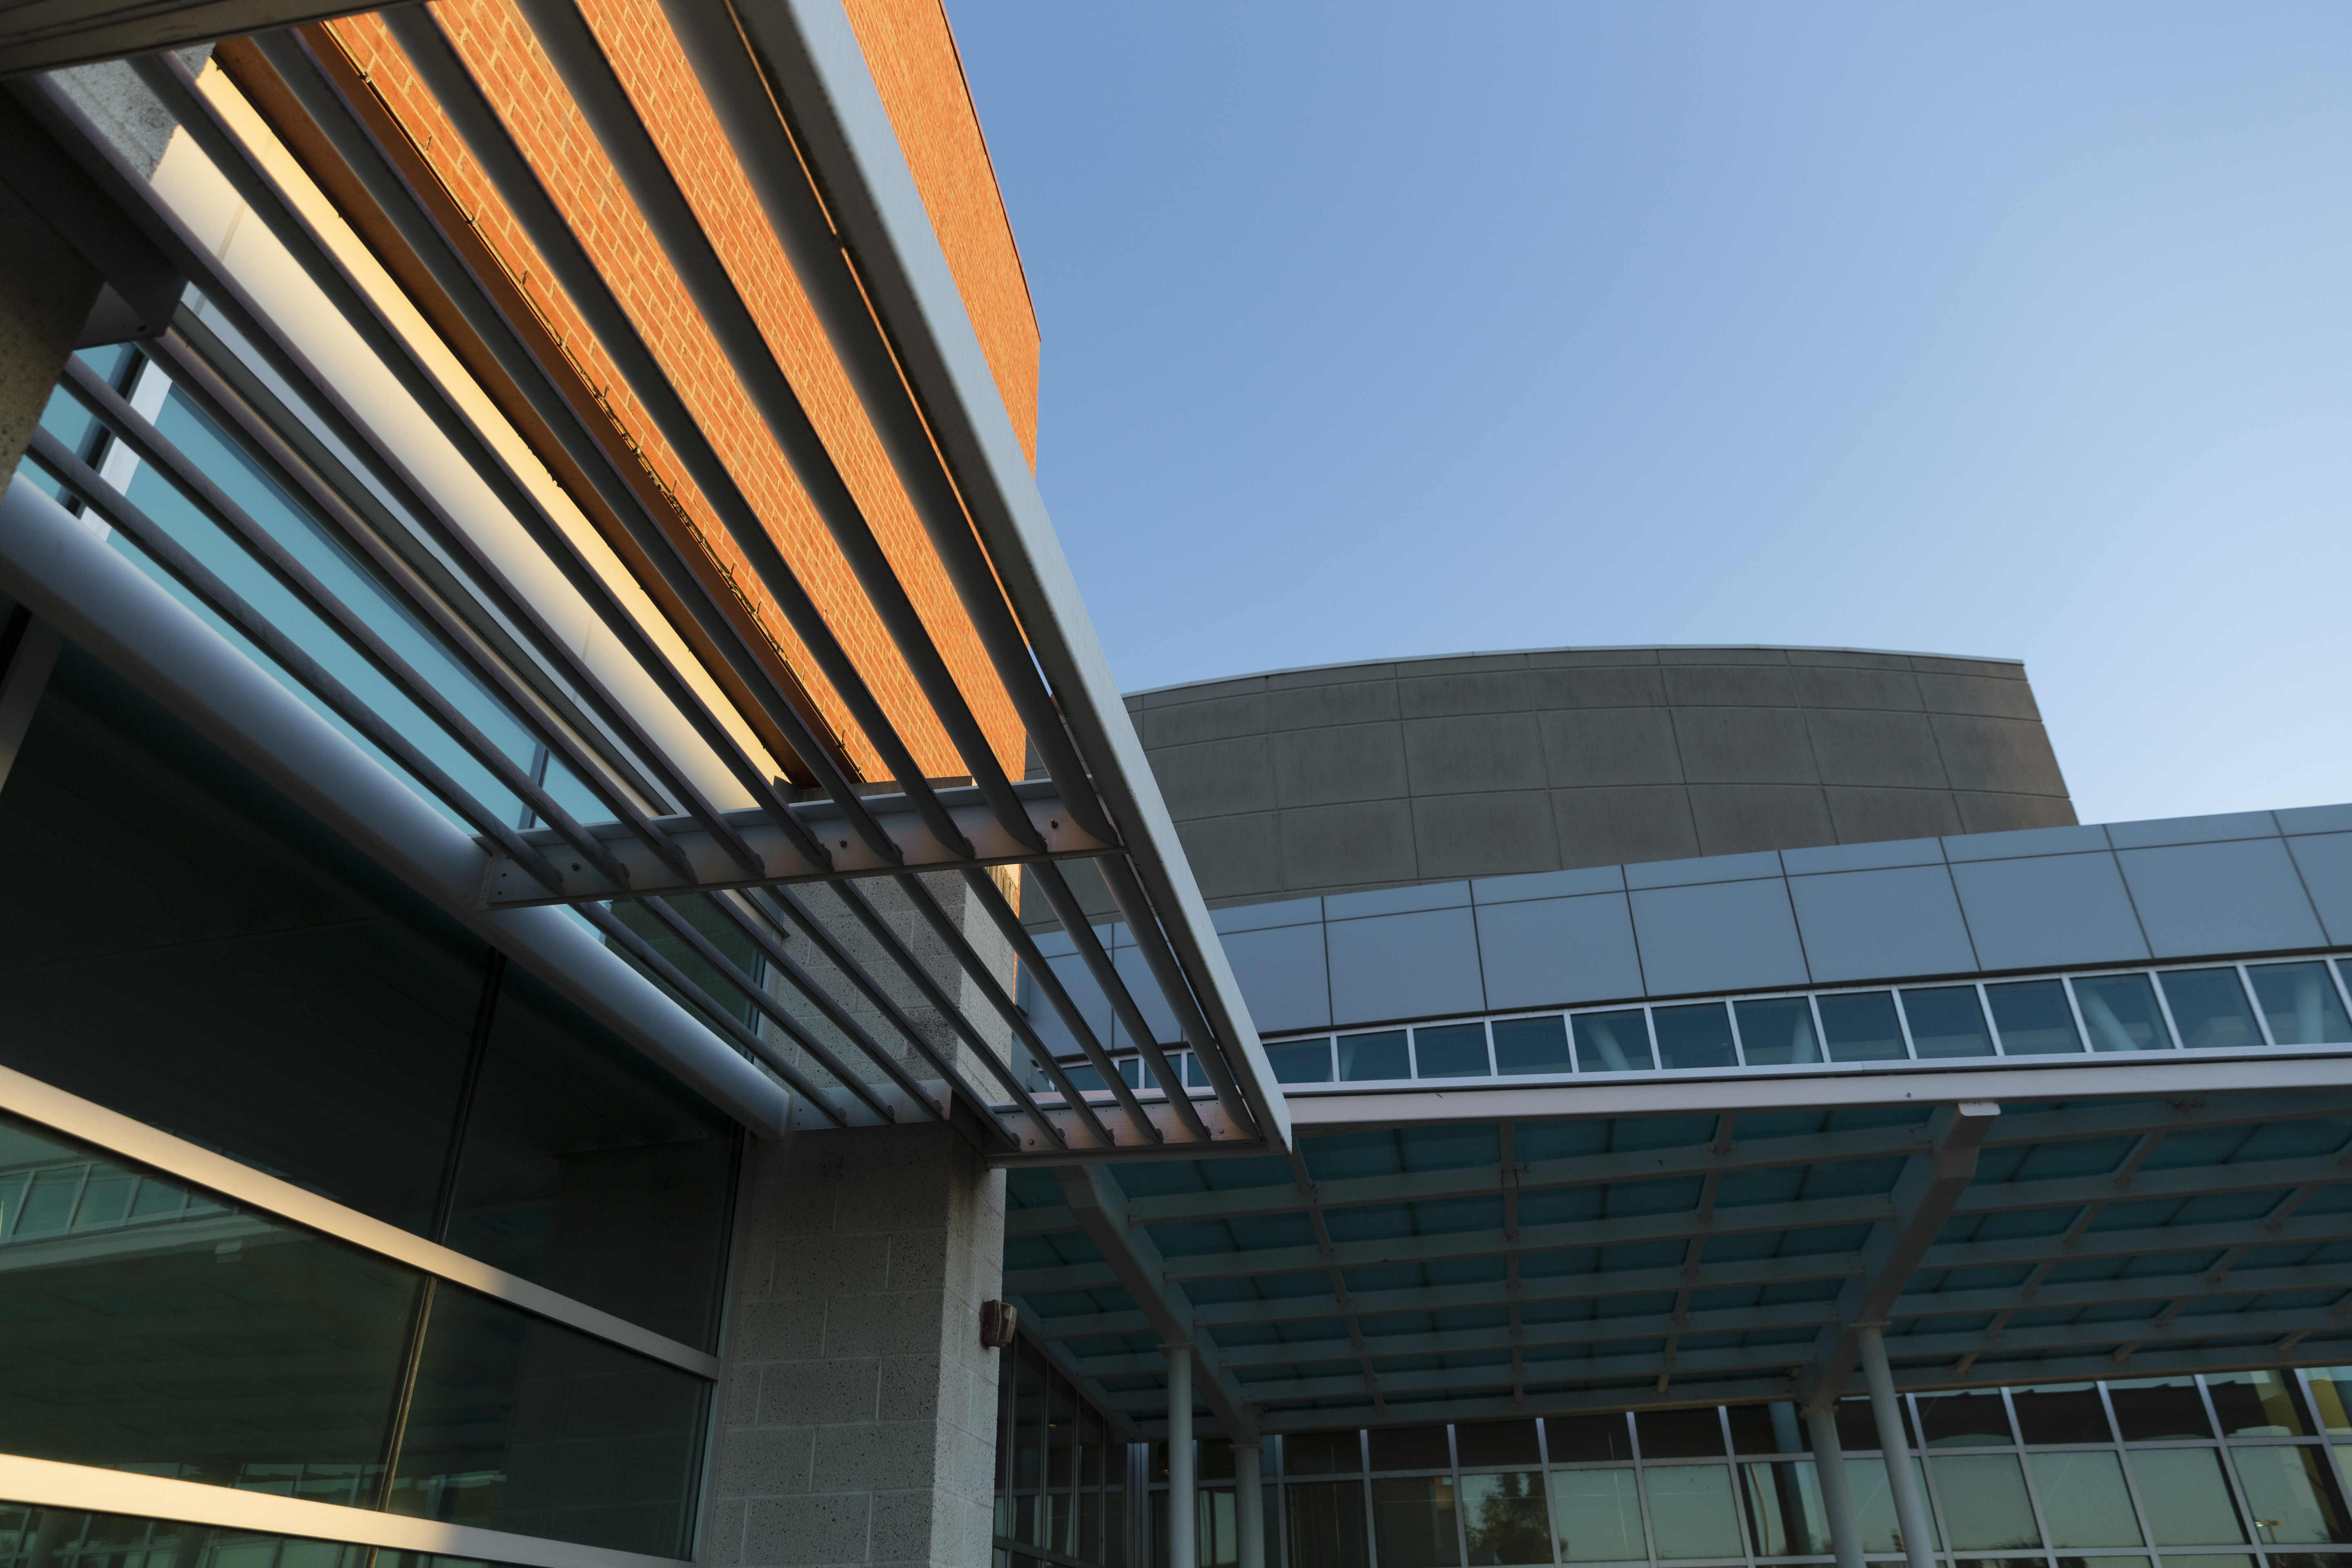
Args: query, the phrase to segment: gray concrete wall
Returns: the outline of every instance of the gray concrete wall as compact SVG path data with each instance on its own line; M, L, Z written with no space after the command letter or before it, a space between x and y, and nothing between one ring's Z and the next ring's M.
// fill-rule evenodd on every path
M2074 825L2075 816L2022 666L2017 662L1858 651L1729 647L1552 650L1332 667L1157 689L1127 700L1205 896L1213 907L1471 878L1776 849Z

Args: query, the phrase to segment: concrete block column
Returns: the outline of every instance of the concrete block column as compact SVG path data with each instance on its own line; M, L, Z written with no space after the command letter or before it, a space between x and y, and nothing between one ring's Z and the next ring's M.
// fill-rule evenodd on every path
M980 1346L978 1310L1001 1286L1004 1183L950 1127L930 1123L807 1133L756 1149L735 1274L712 1519L703 1560L730 1568L986 1568L991 1557L999 1352Z

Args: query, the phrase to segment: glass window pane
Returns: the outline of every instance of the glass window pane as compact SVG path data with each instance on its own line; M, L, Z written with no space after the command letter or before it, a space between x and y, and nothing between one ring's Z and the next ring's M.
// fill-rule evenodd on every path
M1277 1081L1284 1083L1318 1083L1332 1081L1333 1067L1331 1046L1328 1038L1319 1037L1311 1040L1272 1044L1265 1048Z
M1825 1554L1833 1549L1815 1464L1806 1461L1743 1466L1749 1523L1759 1556L1773 1557Z
M1703 1407L1641 1412L1635 1416L1642 1457L1645 1461L1682 1458L1721 1458L1726 1450L1718 1410L1711 1405Z
M404 1443L389 1503L394 1512L666 1557L684 1557L709 1384L686 1373L463 1289L442 1284L435 1289Z
M2022 1440L2029 1445L2053 1444L2105 1443L2113 1440L2096 1384L2084 1383L2013 1388L2011 1393Z
M2072 984L2093 1049L2102 1051L2169 1050L2173 1044L2158 1007L2152 985L2146 974L2136 973L2078 978Z
M1400 1030L1338 1037L1339 1075L1342 1081L1405 1079L1411 1077L1405 1031Z
M1725 1068L1736 1065L1727 1014L1722 1003L1708 1003L1652 1009L1661 1066L1667 1070Z
M1907 1059L1891 992L1870 992L1820 996L1818 1000L1830 1058L1838 1062Z
M1509 1568L1513 1565L1548 1565L1552 1560L1543 1475L1538 1471L1517 1471L1496 1474L1465 1475L1461 1487L1468 1568Z
M1287 1528L1288 1568L1368 1568L1370 1558L1365 1525L1364 1482L1358 1480L1291 1484L1286 1488L1285 1508ZM1286 1446L1297 1440L1288 1437Z
M2215 1448L2139 1448L2129 1452L2128 1459L2154 1544L2158 1547L2239 1543L2246 1539L2220 1467Z
M1919 1394L1917 1400L1920 1422L1925 1430L1925 1445L1929 1447L2006 1446L2011 1442L2008 1417L2000 1391L1972 1391L1955 1393Z
M1783 1401L1768 1405L1735 1405L1725 1407L1735 1455L1804 1454L1811 1450L1794 1404Z
M1492 1025L1496 1071L1502 1075L1566 1073L1571 1069L1565 1021L1558 1016L1498 1020Z
M1643 1477L1648 1494L1657 1556L1661 1561L1740 1556L1744 1553L1728 1467L1715 1465L1643 1466Z
M712 1348L737 1146L734 1125L638 1052L627 1048L534 976L510 964L502 982L462 1161L446 1244L460 1251L698 1348Z
M2184 1047L2192 1049L2258 1047L2264 1044L2236 969L2231 967L2164 973L2159 980Z
M1046 1466L1045 1485L1049 1490L1065 1491L1073 1485L1076 1431L1071 1387L1059 1374L1048 1378L1046 1413ZM1227 1473L1230 1474L1230 1452L1227 1448ZM1066 1545L1055 1549L1067 1551Z
M1628 1468L1605 1469L1555 1470L1551 1477L1554 1528L1562 1563L1612 1563L1648 1559L1634 1470Z
M1534 1466L1541 1463L1535 1422L1531 1419L1480 1422L1458 1425L1454 1434L1460 1464L1465 1468L1496 1466Z
M1633 1456L1628 1416L1622 1414L1545 1417L1543 1427L1549 1462L1555 1465L1583 1462L1630 1460Z
M2252 965L2247 972L2275 1043L2282 1046L2352 1042L2352 1028L2323 963L2309 963Z
M1488 1057L1484 1024L1470 1024L1414 1030L1414 1052L1418 1076L1424 1079L1455 1077L1486 1077L1493 1075Z
M1370 1465L1374 1471L1443 1469L1453 1468L1445 1426L1440 1426L1374 1428L1368 1432Z
M1574 1016L1572 1019L1578 1072L1648 1070L1655 1067L1643 1011L1632 1009L1616 1012Z
M363 1568L370 1556L370 1548L293 1539L144 1518L0 1505L0 1560L14 1568ZM375 1554L382 1568L486 1568L485 1564L462 1559L385 1552Z
M1287 1435L1282 1439L1285 1473L1290 1475L1357 1474L1362 1470L1361 1447L1358 1431L1350 1431Z
M1811 1006L1803 997L1741 1001L1735 1005L1742 1051L1748 1065L1789 1065L1816 1063L1822 1059L1815 1038Z
M1938 1456L1932 1466L1946 1523L1955 1550L2006 1551L2038 1550L2042 1545L2016 1456L2007 1454Z
M2032 1453L2028 1458L2053 1546L2057 1549L2126 1546L2141 1546L2144 1542L2117 1457L2111 1452Z
M1372 1489L1376 1552L1382 1568L1460 1568L1461 1561L1453 1479L1448 1476L1374 1480Z
M1230 1480L1234 1475L1234 1452L1230 1440L1223 1437L1208 1437L1196 1440L1196 1480ZM1057 1390L1066 1387L1057 1382Z
M2224 1437L2303 1436L2311 1436L2297 1396L2292 1371L2261 1370L2205 1376L2205 1383Z
M1871 1553L1900 1552L1905 1550L1885 1465L1876 1457L1845 1460L1848 1481L1864 1551ZM1912 1464L1923 1498L1927 1495L1924 1468L1915 1456ZM1930 1529L1936 1528L1931 1516ZM1941 1546L1940 1540L1930 1545Z
M1994 1051L1974 986L1952 986L1903 990L1902 1005L1919 1058L1991 1056Z
M385 1429L419 1285L415 1275L362 1252L234 1208L211 1194L116 1162L11 1117L0 1116L0 1188L25 1175L45 1177L55 1200L0 1218L14 1223L0 1255L0 1447L30 1458L167 1475L206 1484L270 1490L346 1506L375 1506ZM78 1201L92 1176L172 1194L143 1221L92 1217Z
M2321 1427L2333 1436L2352 1433L2352 1368L2314 1368L2307 1373L2310 1390Z
M1201 1568L1231 1568L1238 1563L1238 1521L1234 1493L1229 1489L1196 1491L1197 1517L1195 1530L1196 1560Z
M2315 1447L2294 1446L2235 1447L2229 1451L2253 1519L2257 1542L2265 1545L2343 1543L2352 1540L2346 1527L2346 1519L2325 1472L2325 1456Z
M2111 1382L2106 1386L2125 1442L2210 1439L2212 1436L2200 1393L2192 1377L2183 1376Z
M2005 1055L2073 1053L2082 1049L2063 984L2056 979L1991 985L1985 989Z

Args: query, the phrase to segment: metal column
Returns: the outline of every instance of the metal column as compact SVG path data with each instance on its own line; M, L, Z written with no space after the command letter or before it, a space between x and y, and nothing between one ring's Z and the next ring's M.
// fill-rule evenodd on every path
M1880 1325L1858 1325L1855 1331L1873 1409L1909 1568L1935 1568L1932 1528L1895 1392Z
M1196 1540L1197 1506L1194 1476L1191 1347L1185 1343L1162 1346L1168 1363L1169 1527L1169 1559L1166 1568L1197 1568Z
M1864 1550L1832 1407L1807 1410L1805 1418L1821 1491L1838 1568L1864 1568Z
M1257 1442L1236 1442L1233 1448L1236 1492L1237 1568L1265 1568L1264 1554L1263 1485L1261 1462L1262 1447Z

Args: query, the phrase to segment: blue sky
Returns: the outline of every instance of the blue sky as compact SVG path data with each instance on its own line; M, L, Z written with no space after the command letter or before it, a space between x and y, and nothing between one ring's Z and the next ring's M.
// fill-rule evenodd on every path
M2026 659L2081 816L2095 822L2352 799L2352 8L2310 5L1334 5L951 0L950 7L1044 331L1040 480L1117 673L1127 689L1343 659L1574 644L1767 642L2000 654Z

